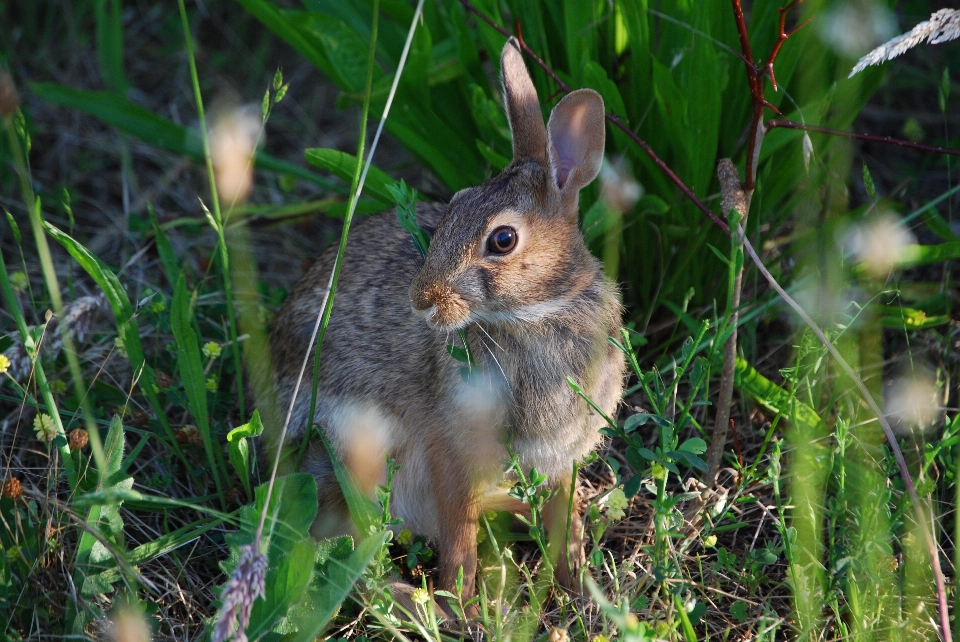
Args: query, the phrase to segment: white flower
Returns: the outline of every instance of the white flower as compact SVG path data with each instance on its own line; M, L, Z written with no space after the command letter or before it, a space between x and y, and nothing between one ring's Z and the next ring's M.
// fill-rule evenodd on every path
M617 487L607 496L606 505L606 515L613 520L621 520L625 515L625 509L628 507L629 503L622 489Z
M52 417L45 413L39 413L34 420L34 426L38 439L46 444L50 444L56 439L58 432L56 426Z

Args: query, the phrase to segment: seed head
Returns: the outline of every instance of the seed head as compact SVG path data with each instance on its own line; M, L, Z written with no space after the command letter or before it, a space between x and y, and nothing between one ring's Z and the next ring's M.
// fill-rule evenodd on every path
M89 439L88 432L84 429L80 428L76 428L69 433L68 437L68 441L71 451L78 451L82 450L87 446Z
M241 547L240 560L223 589L222 596L222 604L212 637L213 642L225 642L232 637L235 642L247 642L245 629L249 623L252 607L257 597L265 597L265 578L268 558L256 550L252 544ZM233 634L234 628L238 624L237 632Z
M22 486L20 480L16 477L10 477L2 484L2 496L12 499L18 499L22 494Z

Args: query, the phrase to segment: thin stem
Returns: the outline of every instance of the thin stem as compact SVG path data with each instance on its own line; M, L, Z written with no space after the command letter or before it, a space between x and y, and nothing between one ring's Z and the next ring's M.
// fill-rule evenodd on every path
M766 125L767 129L780 128L800 130L830 135L909 148L924 152L960 156L960 149L948 148L923 144L891 137L866 134L861 134L789 121L780 119L767 121Z
M188 20L183 0L178 0L192 85L196 103L205 161L211 194L211 203L218 241L218 247L221 263L228 320L228 330L232 348L238 404L241 417L246 417L240 348L237 339L237 329L229 265L229 260L216 182L204 109ZM219 473L214 474L219 479Z
M211 154L203 104L190 31L184 0L178 0L187 56L198 115L206 165L211 194L211 201L221 257L221 266L224 277L224 291L227 308L230 337L233 348L238 398L241 416L245 415L239 346L237 340L232 294L230 285L229 264ZM226 507L226 497L214 448L219 446L212 443L211 428L209 424L198 426L207 434L203 435L206 453L222 507Z

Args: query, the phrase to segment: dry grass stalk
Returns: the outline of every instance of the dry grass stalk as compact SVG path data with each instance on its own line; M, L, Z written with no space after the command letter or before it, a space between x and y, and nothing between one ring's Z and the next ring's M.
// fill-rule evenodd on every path
M920 23L908 32L892 39L863 56L853 68L848 77L852 76L870 66L879 64L899 56L922 43L938 44L960 38L960 10L954 9L941 9L931 15L930 19Z

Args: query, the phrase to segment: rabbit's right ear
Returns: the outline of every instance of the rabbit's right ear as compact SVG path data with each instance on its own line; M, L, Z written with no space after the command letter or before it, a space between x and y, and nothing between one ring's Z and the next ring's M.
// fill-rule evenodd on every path
M502 52L501 67L506 107L513 143L513 162L523 159L532 160L547 166L547 135L537 93L523 61L518 41L512 36L507 42Z

